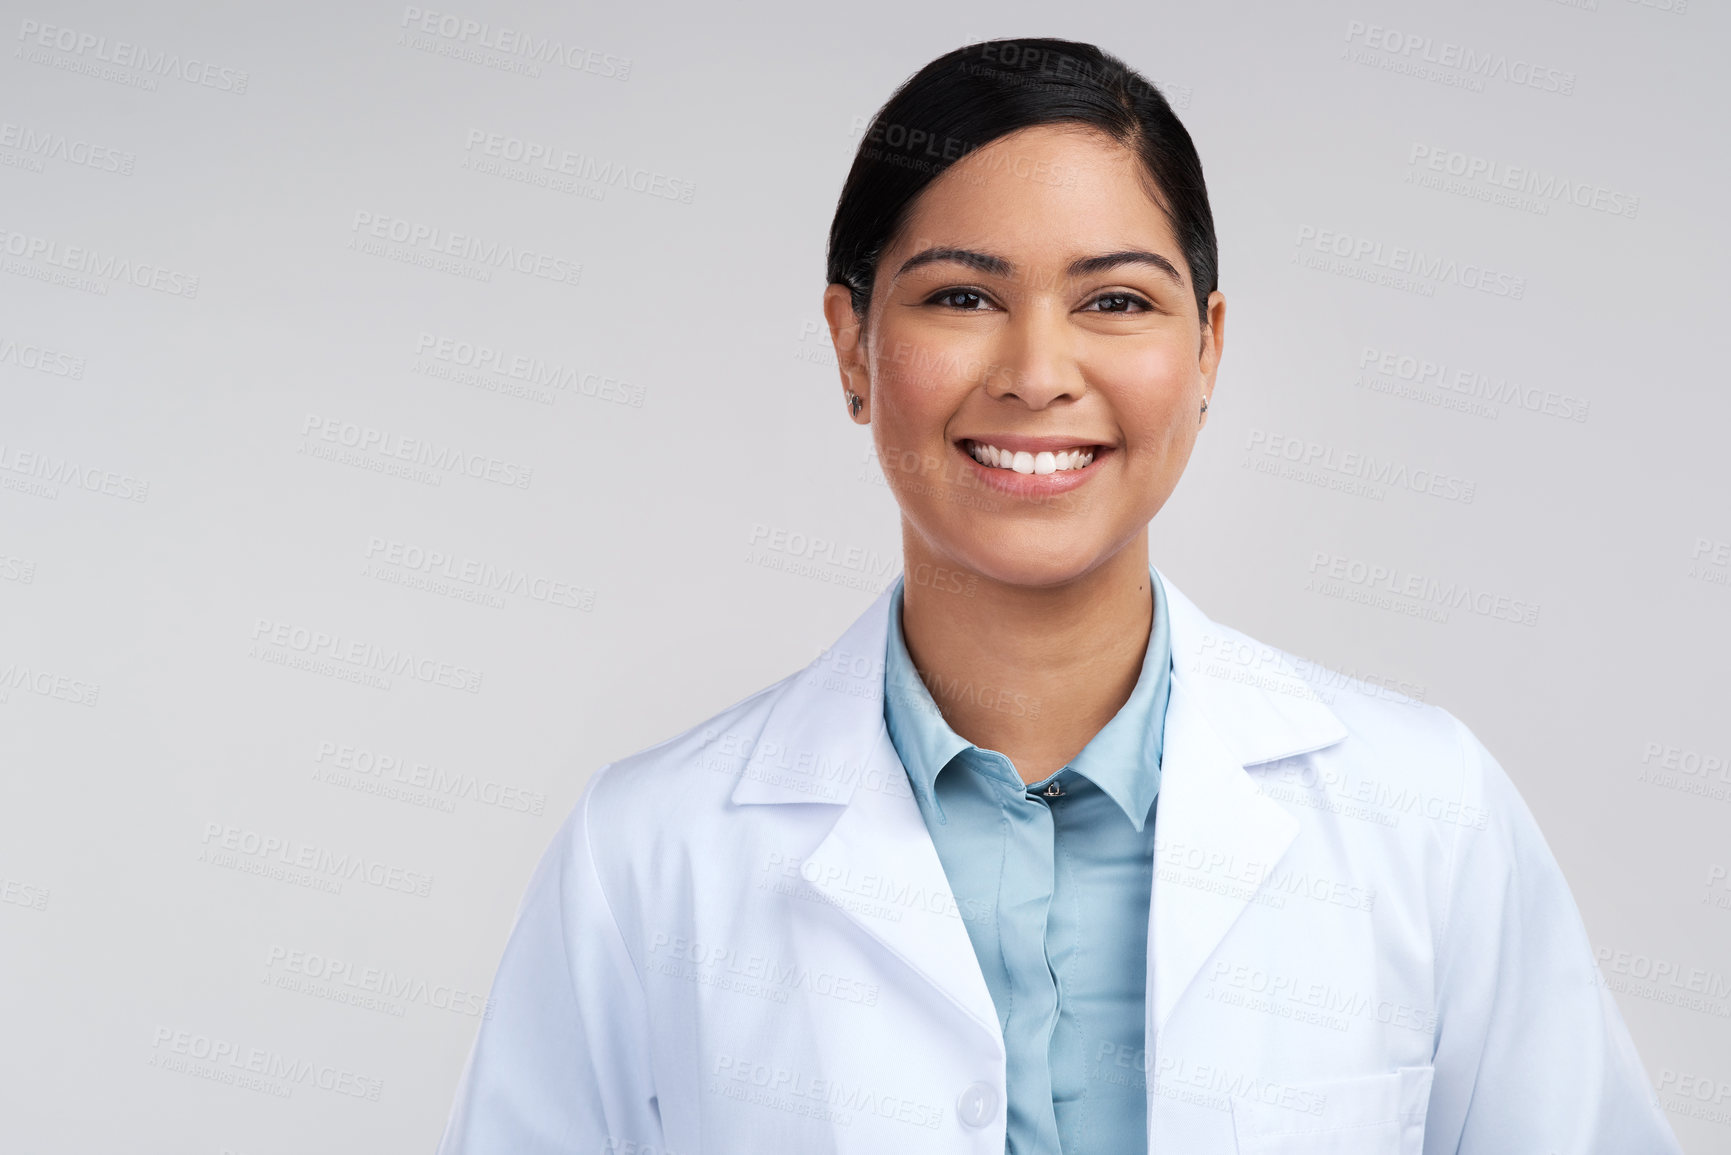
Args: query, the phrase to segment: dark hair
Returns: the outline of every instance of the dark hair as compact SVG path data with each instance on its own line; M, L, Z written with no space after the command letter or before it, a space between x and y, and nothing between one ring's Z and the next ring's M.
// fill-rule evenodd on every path
M869 305L878 259L893 239L918 195L957 160L1001 137L1024 128L1068 122L1092 126L1134 151L1153 182L1154 199L1161 204L1189 266L1200 318L1206 323L1207 298L1218 282L1217 242L1201 164L1191 138L1157 87L1118 58L1091 44L1055 39L986 41L962 47L935 59L904 83L884 104L863 137L841 193L830 231L827 265L829 283L849 286L854 312L863 318Z

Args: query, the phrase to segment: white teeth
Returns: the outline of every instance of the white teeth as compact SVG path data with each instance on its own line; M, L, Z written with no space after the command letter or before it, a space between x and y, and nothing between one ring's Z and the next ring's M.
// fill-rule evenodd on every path
M969 450L975 460L986 466L1014 471L1023 474L1047 474L1060 471L1070 471L1087 467L1094 458L1094 450L1081 448L1059 452L1042 451L1036 454L1025 451L1013 452L990 445L969 442Z

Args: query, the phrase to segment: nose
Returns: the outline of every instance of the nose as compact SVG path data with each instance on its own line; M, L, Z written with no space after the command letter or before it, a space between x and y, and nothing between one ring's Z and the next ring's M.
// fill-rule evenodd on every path
M1078 400L1087 390L1077 358L1073 331L1061 309L1032 308L1012 313L986 377L985 390L994 399L1017 399L1034 411L1063 399Z

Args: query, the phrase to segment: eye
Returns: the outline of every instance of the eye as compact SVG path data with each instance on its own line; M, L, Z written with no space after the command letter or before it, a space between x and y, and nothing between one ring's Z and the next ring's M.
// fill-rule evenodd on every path
M1132 313L1151 309L1149 303L1138 295L1124 292L1114 292L1103 294L1091 301L1085 311L1091 311L1111 313Z
M990 304L982 294L972 289L952 288L943 290L928 299L927 303L942 305L960 311L983 311Z

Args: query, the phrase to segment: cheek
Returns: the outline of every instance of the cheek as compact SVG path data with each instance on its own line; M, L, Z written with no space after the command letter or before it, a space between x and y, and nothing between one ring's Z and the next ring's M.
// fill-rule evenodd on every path
M1113 408L1131 450L1161 447L1183 439L1189 432L1183 421L1196 424L1196 414L1190 412L1197 394L1197 367L1181 350L1167 344L1107 350L1096 362L1095 380L1110 395Z
M1096 368L1103 378L1120 387L1132 386L1147 394L1178 394L1189 387L1198 370L1195 360L1176 342L1167 340L1151 341L1124 340L1106 343L1095 351Z
M969 369L975 362L951 343L930 339L921 339L886 331L873 352L874 423L880 415L901 442L943 439L948 418L973 385Z

